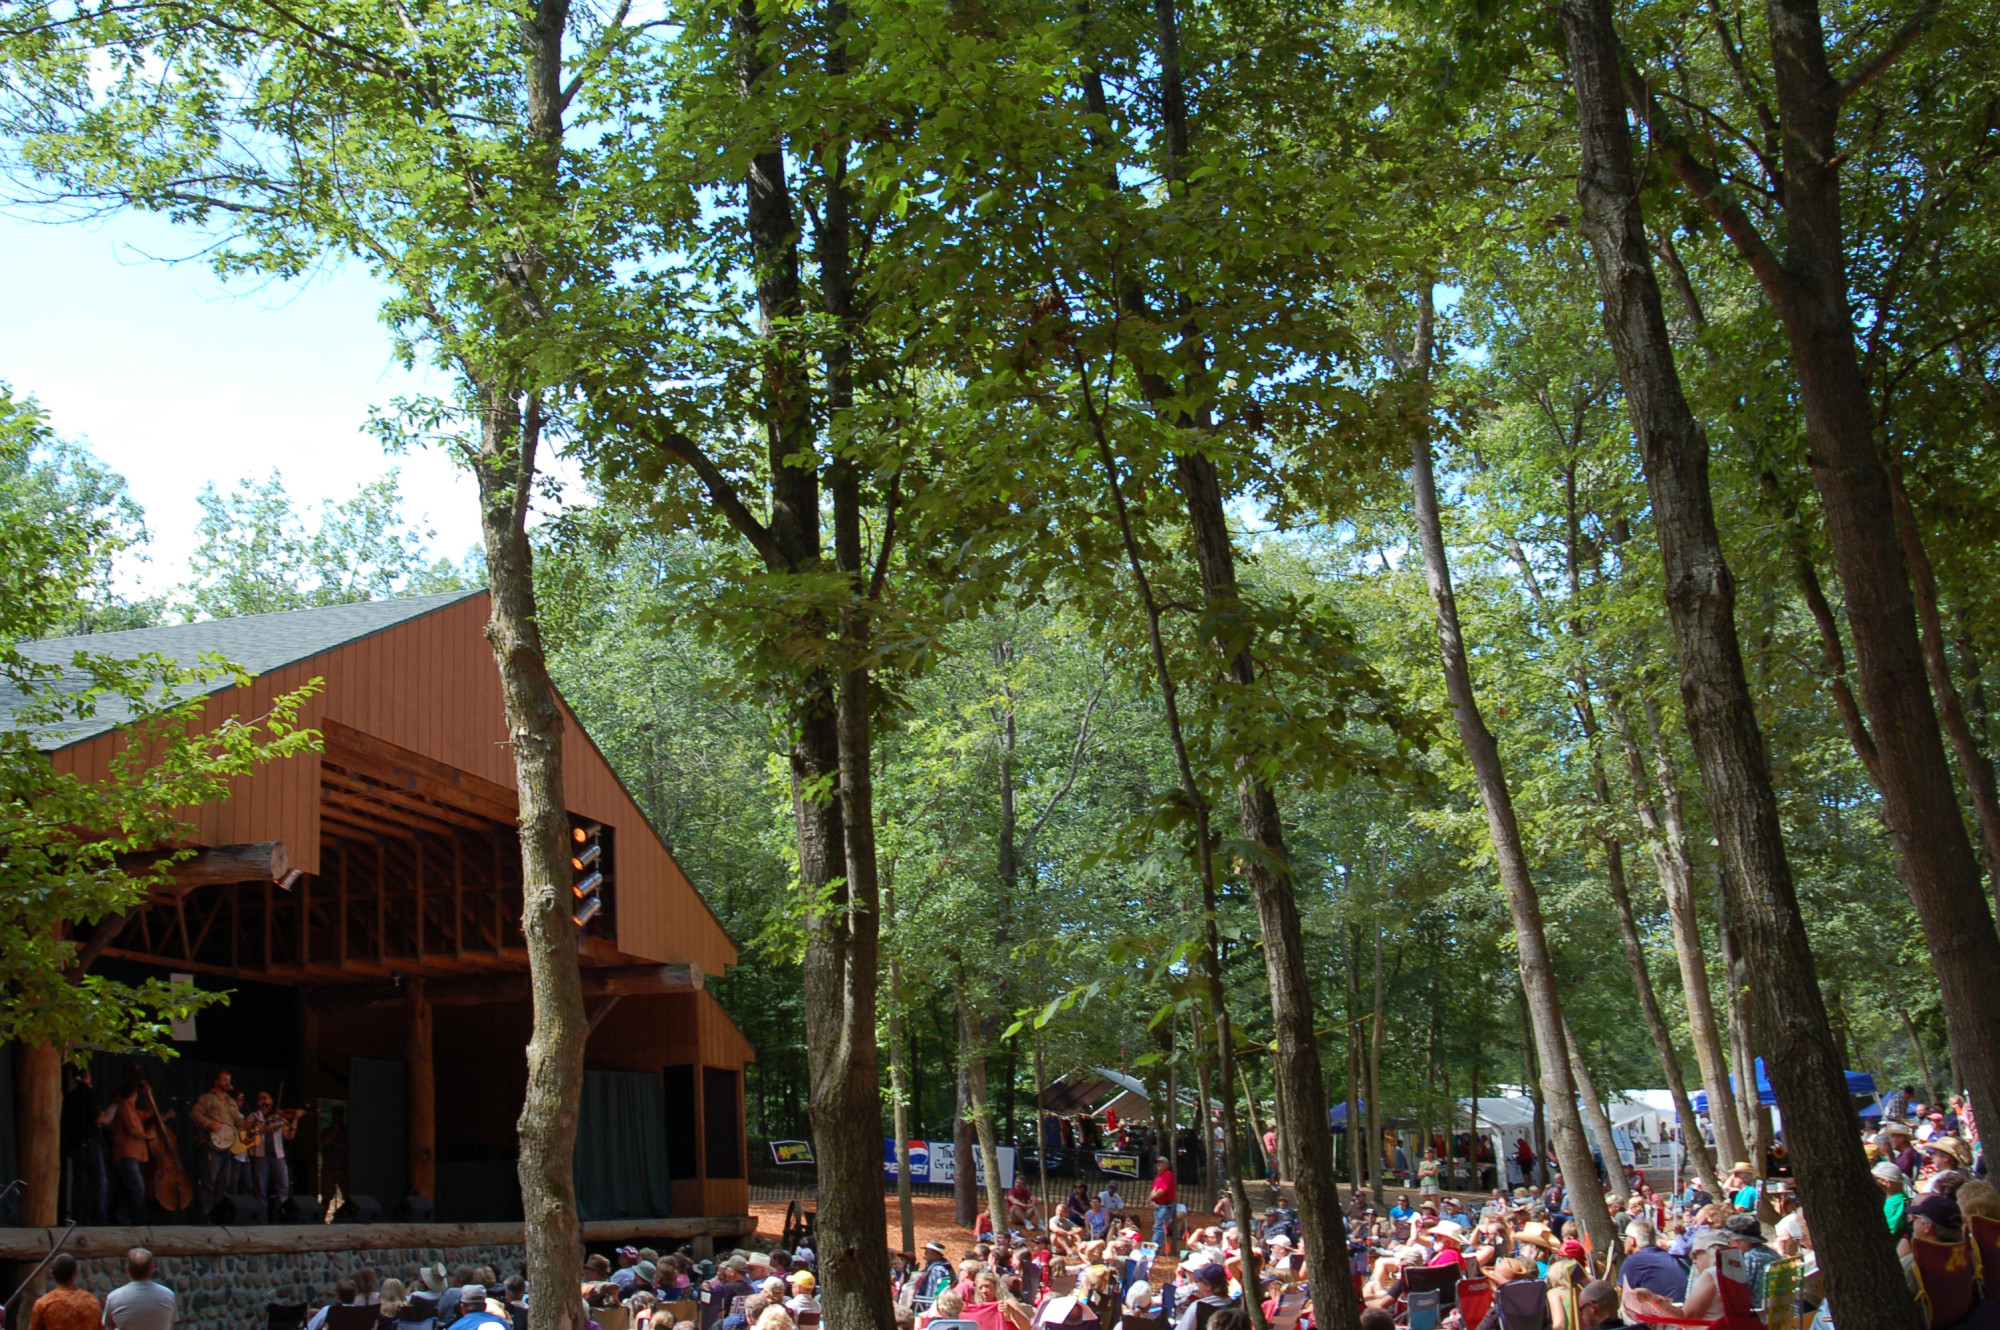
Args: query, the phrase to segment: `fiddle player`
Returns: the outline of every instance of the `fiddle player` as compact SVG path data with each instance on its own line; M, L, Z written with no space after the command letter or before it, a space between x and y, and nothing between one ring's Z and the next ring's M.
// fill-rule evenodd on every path
M232 1183L234 1133L244 1125L244 1118L233 1095L232 1076L227 1070L217 1074L211 1089L197 1098L190 1110L190 1117L203 1134L202 1163L197 1192L197 1208L201 1221L206 1222L226 1187ZM218 1147L219 1129L226 1129L230 1132L230 1141Z
M262 1136L248 1153L252 1172L252 1191L265 1202L268 1215L274 1215L289 1197L289 1142L296 1136L298 1111L285 1112L276 1110L273 1097L269 1092L259 1092L251 1121Z
M159 1142L159 1132L137 1106L138 1087L128 1080L113 1091L113 1102L106 1114L111 1132L114 1183L111 1210L111 1222L140 1227L146 1223L146 1185L143 1168Z

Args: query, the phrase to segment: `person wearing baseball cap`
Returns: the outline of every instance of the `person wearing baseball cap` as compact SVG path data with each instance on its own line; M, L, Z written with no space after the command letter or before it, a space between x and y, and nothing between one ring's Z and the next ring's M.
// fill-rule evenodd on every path
M1208 1262L1189 1272L1193 1297L1186 1303L1177 1323L1176 1330L1195 1330L1219 1309L1232 1305L1228 1295L1229 1277L1221 1264ZM1198 1313L1197 1308L1203 1305L1210 1307L1211 1311L1205 1314Z
M784 1300L784 1307L796 1317L805 1312L820 1313L823 1307L816 1296L816 1277L811 1271L799 1270L791 1273L789 1277L791 1296Z

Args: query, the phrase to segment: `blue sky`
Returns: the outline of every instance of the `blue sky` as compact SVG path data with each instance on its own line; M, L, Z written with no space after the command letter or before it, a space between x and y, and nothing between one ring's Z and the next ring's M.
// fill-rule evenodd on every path
M7 313L0 321L0 377L41 400L59 433L85 441L100 459L125 475L153 530L151 559L132 574L141 589L158 591L182 578L196 516L195 495L211 479L223 488L277 469L300 508L313 507L320 498L343 498L391 466L401 467L407 517L436 529L435 549L456 558L478 540L475 486L439 452L389 458L363 429L370 406L439 384L406 373L392 361L389 335L374 318L380 291L366 274L352 267L300 284L221 283L202 263L157 261L196 252L200 239L151 217L123 216L103 222L46 224L0 215L0 286Z

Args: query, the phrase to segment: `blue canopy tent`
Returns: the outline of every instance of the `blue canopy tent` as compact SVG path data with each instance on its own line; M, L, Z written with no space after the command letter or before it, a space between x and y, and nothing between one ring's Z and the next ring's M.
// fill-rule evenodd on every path
M1335 1133L1344 1133L1347 1127L1347 1101L1341 1100L1332 1105L1328 1114L1330 1130ZM1366 1111L1365 1101L1357 1101L1356 1107L1358 1116L1365 1117Z
M1871 1074L1845 1070L1844 1075L1849 1096L1874 1099L1878 1092ZM1762 1058L1755 1060L1755 1072L1760 1106L1776 1106L1777 1101ZM1696 1092L1692 1097L1692 1106L1698 1112L1707 1112L1707 1098L1705 1092ZM1731 1081L1732 1090L1738 1089L1733 1075Z

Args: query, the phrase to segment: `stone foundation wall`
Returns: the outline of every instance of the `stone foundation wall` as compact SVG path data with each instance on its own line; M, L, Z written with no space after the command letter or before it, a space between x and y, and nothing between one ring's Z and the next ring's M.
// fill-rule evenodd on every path
M459 1265L492 1267L501 1280L524 1271L524 1248L516 1245L445 1248L430 1247L287 1253L265 1253L157 1257L158 1279L176 1292L179 1313L176 1330L249 1330L262 1324L267 1303L321 1305L332 1300L336 1282L364 1266L374 1269L379 1279L396 1278L408 1284L419 1267L442 1262L448 1271ZM122 1256L80 1260L78 1283L101 1298L125 1280Z

